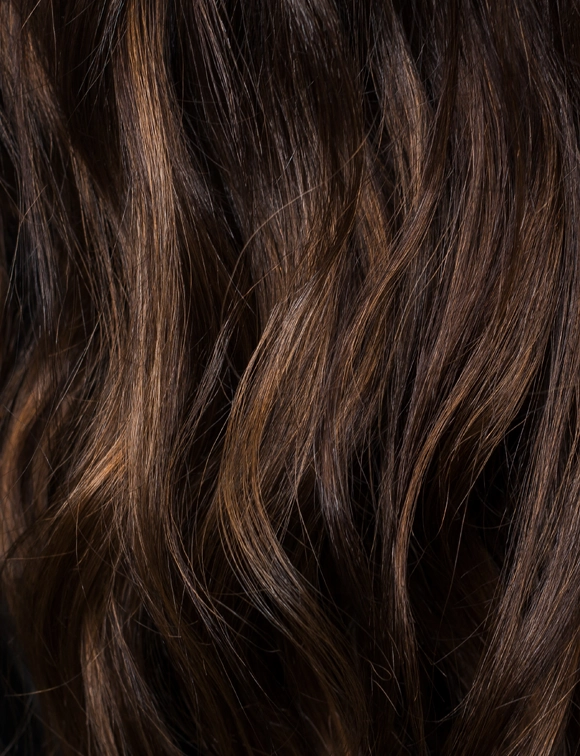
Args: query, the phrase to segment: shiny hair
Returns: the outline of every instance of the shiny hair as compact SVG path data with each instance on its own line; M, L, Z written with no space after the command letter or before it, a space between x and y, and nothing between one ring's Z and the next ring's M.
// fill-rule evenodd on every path
M367 755L568 756L580 750L580 7L569 0L4 0L0 4L0 533L5 639L20 672L19 698L45 754L99 756L362 756Z

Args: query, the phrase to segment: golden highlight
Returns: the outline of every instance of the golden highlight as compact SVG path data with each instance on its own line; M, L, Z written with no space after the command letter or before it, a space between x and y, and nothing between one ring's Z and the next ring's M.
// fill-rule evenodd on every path
M580 752L580 9L572 0L3 0L0 4L0 471L4 705L5 754L132 756L569 756Z

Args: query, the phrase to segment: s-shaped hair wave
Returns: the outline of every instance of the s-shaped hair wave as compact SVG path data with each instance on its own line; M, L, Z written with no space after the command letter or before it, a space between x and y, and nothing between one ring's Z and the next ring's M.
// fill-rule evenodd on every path
M4 0L0 4L0 484L2 597L21 669L28 669L31 717L42 726L42 754L95 756L379 756L567 756L580 752L580 27L580 8L569 0Z

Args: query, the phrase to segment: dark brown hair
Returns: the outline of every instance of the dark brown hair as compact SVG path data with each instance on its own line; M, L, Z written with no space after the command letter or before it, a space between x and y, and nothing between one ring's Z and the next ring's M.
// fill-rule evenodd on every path
M16 694L42 733L44 754L100 756L259 756L427 756L567 756L580 751L580 8L573 0L3 0L0 4L0 525L5 637L25 681Z

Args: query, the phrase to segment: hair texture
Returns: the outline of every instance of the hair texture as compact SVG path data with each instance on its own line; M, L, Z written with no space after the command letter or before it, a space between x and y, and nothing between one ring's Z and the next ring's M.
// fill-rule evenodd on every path
M41 753L56 756L377 756L567 756L580 753L580 10L571 0L3 0L0 4L0 540L5 646L14 648L17 694Z

